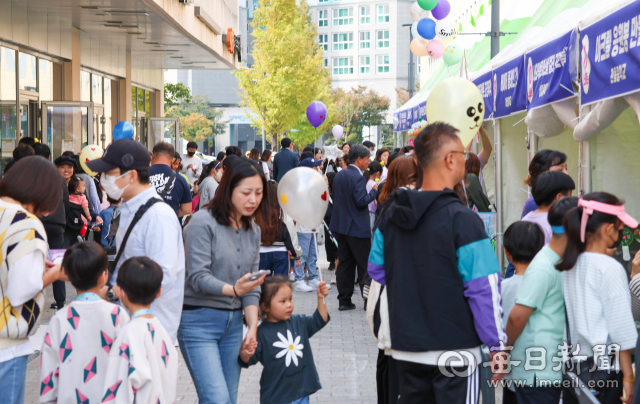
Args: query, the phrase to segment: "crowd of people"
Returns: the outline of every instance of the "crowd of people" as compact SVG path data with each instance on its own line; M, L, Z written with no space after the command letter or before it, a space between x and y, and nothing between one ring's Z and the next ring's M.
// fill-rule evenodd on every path
M202 403L236 404L241 370L259 362L264 366L260 387L261 403L305 404L321 387L309 340L331 320L325 300L333 283L337 287L338 311L356 310L352 295L359 294L378 349L376 380L379 403L477 403L482 384L502 382L504 403L578 403L574 385L562 383L573 371L598 403L633 402L635 379L631 355L638 337L634 321L640 311L640 252L633 258L630 285L624 267L613 257L622 241L624 227L638 227L617 197L602 191L574 197L575 183L567 172L567 157L560 151L542 150L532 159L526 184L532 188L520 221L511 224L501 236L509 266L503 277L492 243L478 214L496 210L487 197L481 169L492 155L491 142L481 129L482 149L477 155L466 150L452 126L435 122L421 131L413 146L392 150L369 143L343 143L338 160L323 158L323 150L309 146L296 153L289 137L282 139L279 153L253 149L245 157L237 146L229 146L207 165L196 155L198 144L190 142L182 156L168 143L157 143L151 151L133 139L114 140L101 158L80 165L76 154L66 151L51 164L50 148L27 137L21 140L0 182L1 281L4 307L0 323L0 388L4 403L24 403L27 358L32 352L29 337L35 333L45 308L43 289L52 284L56 313L48 325L41 352L40 403L122 402L155 403L176 401L178 345ZM278 183L288 171L301 167L317 170L327 181L330 202L321 227L312 230L289 218L279 205ZM311 315L294 314L294 292L317 292L317 310ZM332 281L320 282L317 248L324 245ZM66 303L66 280L77 290L75 301ZM483 365L493 369L492 380L480 380Z

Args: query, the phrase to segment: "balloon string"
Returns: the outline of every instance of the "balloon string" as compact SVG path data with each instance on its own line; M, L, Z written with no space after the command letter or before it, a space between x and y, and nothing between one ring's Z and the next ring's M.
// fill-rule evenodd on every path
M317 240L317 229L313 231L315 244L316 254L316 270L321 282L323 281L322 271L319 267L318 265L319 251ZM323 295L323 304L326 304L325 298Z

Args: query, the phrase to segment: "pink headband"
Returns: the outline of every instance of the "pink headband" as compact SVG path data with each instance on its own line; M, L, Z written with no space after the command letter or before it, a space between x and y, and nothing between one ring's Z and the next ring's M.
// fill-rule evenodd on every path
M620 205L612 205L590 200L584 200L581 196L578 203L578 207L583 207L581 222L581 242L585 243L585 236L588 217L593 214L594 210L600 212L618 217L624 224L631 228L635 228L639 225L636 220L626 213L624 206Z

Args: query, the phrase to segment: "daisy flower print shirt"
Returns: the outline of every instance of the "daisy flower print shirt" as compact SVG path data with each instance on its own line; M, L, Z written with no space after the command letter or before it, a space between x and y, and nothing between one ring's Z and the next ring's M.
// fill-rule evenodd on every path
M238 359L241 366L246 368L259 362L264 366L260 382L260 404L286 404L310 395L319 390L321 386L308 339L327 324L317 310L312 316L300 315L292 315L288 321L272 322L263 321L258 328L257 334L258 346L254 356L252 356L247 364Z

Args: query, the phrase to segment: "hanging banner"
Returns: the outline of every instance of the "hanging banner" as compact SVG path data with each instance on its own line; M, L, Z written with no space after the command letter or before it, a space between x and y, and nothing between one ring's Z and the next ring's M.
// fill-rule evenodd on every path
M581 43L580 60L582 66L581 105L586 105L602 100L640 91L640 75L637 70L640 65L640 2L633 2L602 19L586 27L581 27Z
M419 118L422 118L422 121L426 121L426 100L425 102L419 105Z
M412 108L413 113L412 117L412 121L411 124L415 124L415 123L419 122L420 112L420 107L421 106L417 105L416 106Z
M566 34L531 51L526 54L527 66L527 73L526 78L528 111L551 103L575 96L569 69L569 59L573 35L577 35L577 31L571 31Z
M399 116L399 112L398 114L397 112L393 114L393 131L396 132L400 130L400 125Z
M498 118L508 116L526 110L527 105L526 92L526 84L524 80L524 57L520 56L515 59L493 70L494 90L494 118Z
M404 131L408 130L410 126L409 119L410 111L406 110L402 110L404 111L400 111L400 131Z
M494 112L494 96L495 92L492 77L493 72L489 72L472 81L478 88L483 97L485 108L484 120L491 119Z

